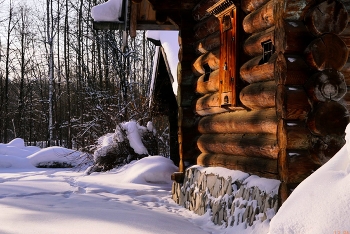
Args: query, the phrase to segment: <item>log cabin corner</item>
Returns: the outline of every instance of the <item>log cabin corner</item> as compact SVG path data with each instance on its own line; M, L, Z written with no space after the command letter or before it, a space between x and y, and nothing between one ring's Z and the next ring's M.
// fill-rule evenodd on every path
M138 17L131 14L130 30L143 29L162 29L179 30L178 92L177 96L178 116L177 120L179 152L179 172L174 174L173 197L175 201L199 214L203 214L210 208L215 224L237 225L240 221L252 225L259 216L262 221L269 218L269 208L276 212L278 207L286 200L294 188L314 171L326 162L345 144L345 129L349 121L350 95L350 64L348 48L350 44L350 25L348 24L350 7L350 0L169 0L131 0L131 9L140 9L140 4L151 4L153 13L152 24L148 23L142 26L142 22L138 23ZM280 181L278 192L270 197L257 188L244 187L243 181L224 180L211 174L206 175L194 168L187 168L192 165L207 167L220 167L245 172L252 176ZM250 206L245 203L237 204L239 197L247 201L257 200L257 205ZM230 199L209 200L211 196L222 198L227 193ZM241 216L237 215L238 208L242 211ZM102 27L96 21L96 28ZM208 192L210 186L214 190Z

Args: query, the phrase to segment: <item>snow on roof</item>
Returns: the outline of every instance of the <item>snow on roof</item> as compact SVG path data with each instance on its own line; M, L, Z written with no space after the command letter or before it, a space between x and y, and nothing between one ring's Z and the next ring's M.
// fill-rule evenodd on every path
M337 233L350 232L350 223L349 219L350 215L350 125L348 125L346 131L346 145L331 159L324 165L301 183L292 193L280 209L272 220L270 226L270 234L274 234L287 233L291 234L304 233Z
M91 11L91 15L95 22L96 21L106 21L119 22L119 19L122 13L122 6L123 0L110 0L106 2L92 7Z
M177 73L177 68L179 60L178 59L179 48L178 37L178 31L171 31L153 30L149 30L145 33L147 38L151 38L155 40L159 40L166 54L166 58L171 71L171 74L174 80L173 85L172 83L173 90L175 95L177 95L178 84ZM154 65L157 65L157 62L155 62Z

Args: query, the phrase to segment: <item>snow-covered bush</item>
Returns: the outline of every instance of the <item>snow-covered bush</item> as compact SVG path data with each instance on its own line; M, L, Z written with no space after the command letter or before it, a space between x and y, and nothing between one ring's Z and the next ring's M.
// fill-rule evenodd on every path
M157 146L157 141L155 135L155 131L151 122L148 123L146 128L133 121L118 123L114 133L109 133L99 138L93 155L94 165L88 168L86 172L88 174L97 171L106 171L122 165L128 163L133 160L140 159L149 155L155 155L158 153Z

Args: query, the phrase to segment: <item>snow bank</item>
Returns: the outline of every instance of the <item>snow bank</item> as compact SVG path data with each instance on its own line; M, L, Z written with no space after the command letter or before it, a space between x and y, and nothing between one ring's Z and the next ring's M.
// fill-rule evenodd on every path
M120 17L122 13L122 4L123 0L110 0L106 2L92 7L91 11L91 15L95 22L96 21L109 21L118 22Z
M174 172L178 170L171 160L162 156L150 156L141 159L131 164L127 165L127 170L121 173L121 182L135 183L140 184L148 183L157 184L172 184L171 176Z
M146 36L147 38L151 38L155 40L159 40L161 42L162 46L164 49L170 68L172 77L173 77L174 81L172 85L173 89L175 95L177 95L178 84L177 73L177 68L179 60L178 59L179 46L178 39L178 31L158 31L150 30L146 32Z
M66 163L73 165L77 165L81 162L80 157L82 154L81 152L57 146L53 146L55 147L51 147L43 149L27 157L30 162L35 166L41 163L55 162Z
M330 160L300 184L282 206L275 217L272 219L270 227L270 234L277 234L286 233L290 234L309 233L346 233L350 232L350 151L350 125L348 125L346 131L346 145Z

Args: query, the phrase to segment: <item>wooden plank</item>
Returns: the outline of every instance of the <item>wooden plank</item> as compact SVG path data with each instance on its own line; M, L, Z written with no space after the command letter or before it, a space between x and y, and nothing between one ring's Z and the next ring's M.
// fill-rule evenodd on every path
M194 20L199 21L203 20L205 18L209 17L210 15L207 11L207 9L214 5L216 3L220 1L221 0L202 0L194 7L192 15L193 15Z
M307 126L304 121L289 121L285 123L286 144L285 147L288 150L307 150L311 148L312 146L312 140L316 137L313 137Z
M307 118L311 108L307 95L302 86L295 86L293 87L287 87L286 89L284 106L285 108L285 114L284 119L287 120L304 120Z
M275 107L276 87L276 85L274 81L266 81L268 82L264 82L254 83L249 85L242 89L240 93L240 99L243 105L251 109L261 109Z
M136 28L136 30L179 30L178 26L171 24L164 24L160 25L158 24L154 21L138 21ZM124 22L100 22L94 21L93 24L93 29L96 30L124 30L125 24L124 26Z
M343 75L344 75L344 79L347 86L350 86L350 60L349 57L346 63L341 70L340 70Z
M276 113L274 108L270 108L272 109L253 111L247 111L245 110L241 111L229 112L217 115L214 115L201 118L198 124L198 129L201 134L205 134L234 133L236 134L241 133L267 133L276 134L277 130L277 118Z
M212 167L224 167L233 170L238 170L242 171L265 178L278 179L277 161L273 159L265 159L254 157L249 157L232 155L214 154L210 154L202 153L197 159L197 164L201 166Z
M276 134L204 134L199 137L197 144L198 147L202 153L226 154L233 155L238 155L250 157L257 157L274 159L278 159L279 148L277 142Z

